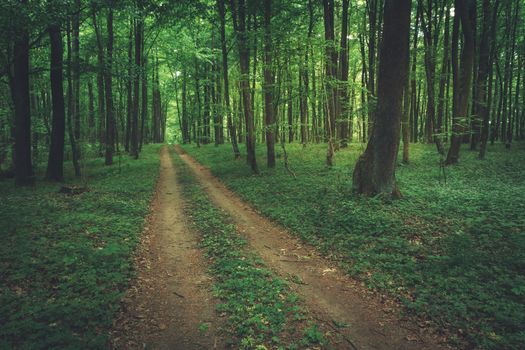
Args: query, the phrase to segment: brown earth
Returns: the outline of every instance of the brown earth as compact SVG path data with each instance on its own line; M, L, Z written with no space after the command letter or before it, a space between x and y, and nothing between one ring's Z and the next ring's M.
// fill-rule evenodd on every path
M373 293L361 284L344 273L331 261L321 256L316 249L301 242L282 227L259 214L250 205L243 201L212 175L210 171L192 158L180 146L175 146L175 150L191 169L206 191L213 203L230 215L240 233L247 238L249 247L255 251L276 273L290 280L293 288L302 298L309 312L325 329L329 328L343 337L346 341L333 345L338 348L363 350L370 349L393 350L399 349L416 350L447 349L445 336L439 335L423 322L400 318L400 306L390 298Z
M133 283L122 303L121 311L116 318L111 336L111 347L115 349L179 349L183 350L200 349L225 349L224 340L218 334L218 328L222 322L215 312L216 301L211 294L211 279L206 272L206 262L197 246L198 236L190 229L183 212L183 204L171 158L166 147L161 150L161 170L156 193L138 251L135 261L138 271L138 277Z

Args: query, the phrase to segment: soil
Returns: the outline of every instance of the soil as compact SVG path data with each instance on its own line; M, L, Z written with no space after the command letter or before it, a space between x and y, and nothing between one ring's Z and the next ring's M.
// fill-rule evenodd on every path
M116 349L168 349L172 350L211 349L225 349L224 339L219 335L218 329L223 322L215 310L216 301L211 292L211 279L207 272L206 260L198 248L198 235L191 231L183 213L183 202L178 185L175 170L166 146L161 151L161 168L156 192L142 237L142 241L135 258L138 274L122 303L121 310L115 320L111 338L111 348Z
M262 215L232 192L207 169L192 158L180 146L175 146L175 150L192 170L215 205L230 215L240 233L246 237L249 246L265 261L267 265L279 275L290 280L293 289L301 296L309 312L325 329L330 328L341 335L345 341L333 345L337 348L366 350L367 349L393 350L398 349L417 350L446 349L446 337L429 328L425 322L400 317L400 306L392 299L369 290L360 282L353 279L340 270L335 263L321 256L314 247L309 246L292 235L285 229Z

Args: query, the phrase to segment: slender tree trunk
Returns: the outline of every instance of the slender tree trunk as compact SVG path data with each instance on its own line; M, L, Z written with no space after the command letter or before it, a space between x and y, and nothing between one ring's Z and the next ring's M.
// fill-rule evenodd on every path
M51 141L46 176L49 180L58 181L63 181L63 175L64 144L65 134L65 110L63 86L63 48L62 37L60 31L60 27L57 23L48 27L51 47L51 54L50 59L51 65L50 73L52 104L52 122Z
M240 158L240 154L239 149L237 143L237 135L236 128L232 120L232 112L230 104L229 88L228 69L228 60L227 58L228 52L226 44L225 23L225 5L224 0L217 0L218 9L220 22L221 40L222 64L222 70L224 85L224 101L227 119L227 127L229 132L235 159Z
M325 44L325 79L326 101L326 131L328 144L326 160L326 164L329 166L333 166L334 144L336 113L336 90L334 87L337 69L337 54L335 50L334 35L334 0L323 0L324 18Z
M275 79L274 76L272 62L272 43L271 28L272 6L272 0L264 0L264 27L265 31L264 44L264 86L265 118L265 134L267 150L267 164L268 168L275 168L275 134L276 130L275 125L274 105L273 96Z
M486 153L486 149L489 133L489 127L490 109L488 97L490 86L487 89L487 76L492 75L491 68L491 60L493 56L491 52L495 44L495 40L497 12L498 1L496 1L493 8L490 0L483 0L483 15L481 39L479 51L479 70L477 78L478 89L477 104L477 110L482 123L480 139L480 145L479 158L484 160Z
M96 141L96 134L95 130L96 130L95 118L94 101L93 84L90 78L88 81L88 126L89 142L91 143L95 143Z
M97 92L98 114L98 136L101 147L105 142L105 133L104 122L106 113L105 110L104 77L104 51L101 33L97 23L97 17L95 5L93 5L92 12L92 19L95 33L96 37L97 47L97 61L98 65L97 70Z
M133 51L133 21L130 21L130 25L128 39L128 66L126 83L127 101L126 121L125 142L125 148L126 152L130 152L131 126L132 122L133 104L132 92L133 72L132 49Z
M338 108L339 114L337 117L339 121L338 127L339 133L339 145L344 148L348 146L348 107L349 103L348 98L348 76L349 72L348 59L348 16L349 0L343 0L342 7L341 43L340 46L339 69L339 83L340 87L338 89Z
M378 78L378 102L375 117L375 124L367 148L356 164L353 176L353 188L359 193L367 195L384 194L399 198L400 194L395 177L395 167L399 142L402 108L402 88L405 81L408 68L406 60L408 56L408 41L410 25L411 0L386 0L384 8L384 27L380 50Z
M134 79L133 86L133 116L131 122L131 155L134 159L138 159L139 155L139 131L138 127L139 117L140 91L140 72L142 53L142 41L141 36L143 23L141 17L135 21L135 59L133 79Z
M72 78L72 56L71 33L71 27L70 22L68 19L67 28L67 113L67 120L68 134L71 147L72 157L72 161L74 168L75 176L79 177L81 176L81 172L79 160L80 156L79 147L75 136L74 127L75 110L73 81Z
M108 11L107 24L108 37L106 62L105 69L105 79L106 107L106 130L105 165L113 165L113 158L115 134L115 120L113 104L112 70L113 48L114 35L113 32L113 10L111 7Z
M443 43L444 48L443 50L443 54L441 70L439 82L438 102L437 113L437 118L436 133L438 134L437 139L443 139L443 123L445 116L446 99L445 92L445 86L448 79L449 71L448 69L450 60L449 56L450 46L449 42L450 32L450 10L447 2L445 18L445 25ZM444 150L442 149L442 154L444 154Z

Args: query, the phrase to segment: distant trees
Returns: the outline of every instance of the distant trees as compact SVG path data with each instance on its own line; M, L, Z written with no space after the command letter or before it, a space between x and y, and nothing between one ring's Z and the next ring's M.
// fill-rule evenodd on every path
M47 159L47 177L58 182L64 177L61 164L72 159L76 174L81 175L81 157L104 156L107 164L111 165L113 156L123 150L138 159L142 144L171 140L202 145L230 142L235 159L244 154L251 169L257 173L256 143L266 143L266 165L271 168L286 151L274 148L276 143L299 142L306 148L311 143L327 142L326 165L336 164L338 152L355 142L368 142L374 134L379 103L380 50L385 36L385 0L348 1L336 0L293 2L282 0L247 1L233 0L161 2L150 0L117 1L109 0L47 1L44 5L31 0L8 1L0 18L0 28L7 34L0 38L0 77L6 84L0 85L0 95L10 97L0 100L0 174L7 174L13 168L19 184L32 181L33 168ZM451 165L459 162L461 145L468 144L485 159L490 145L500 142L510 149L515 140L525 140L525 37L521 21L525 8L520 0L453 1L449 0L416 0L410 6L409 51L404 61L410 74L404 74L402 114L403 162L410 161L410 142L436 142L439 160Z

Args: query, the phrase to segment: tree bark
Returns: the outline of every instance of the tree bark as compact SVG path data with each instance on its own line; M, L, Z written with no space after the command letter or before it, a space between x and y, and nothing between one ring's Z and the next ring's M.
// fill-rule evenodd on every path
M406 77L408 65L406 61L408 54L408 39L410 24L411 0L386 0L384 8L384 28L380 48L378 79L378 101L375 116L375 124L365 152L358 160L355 167L353 177L353 187L356 192L369 196L379 194L391 195L393 198L401 195L395 179L395 167L399 142L402 108L402 90Z
M446 161L446 165L455 164L458 162L462 136L465 131L465 122L468 112L468 105L471 89L471 82L474 59L474 51L475 49L473 27L476 23L472 23L468 1L460 0L455 0L455 7L460 19L463 33L463 48L461 56L461 65L458 79L454 86L454 95L456 95L456 103L454 107L453 121L451 143ZM454 47L453 43L453 49L458 50Z
M114 142L115 136L115 121L113 103L112 73L113 45L114 38L113 29L113 10L111 7L108 11L107 24L108 38L105 71L105 77L106 109L106 121L105 125L106 131L105 158L105 165L112 165L113 163Z
M53 23L48 29L50 38L51 52L50 60L51 64L50 69L51 91L52 101L52 122L51 141L47 169L46 174L46 178L53 181L63 181L63 175L64 144L65 132L65 108L63 86L63 47L62 38L59 25Z
M31 128L29 70L29 34L26 28L21 27L16 29L16 37L14 41L13 53L15 58L14 63L14 73L11 85L15 116L15 145L14 154L15 176L15 184L19 186L28 185L33 183L33 172L31 156ZM27 0L20 0L21 6L27 9Z
M240 154L237 142L237 135L236 128L232 120L232 115L230 103L229 87L228 66L228 57L227 59L228 51L226 45L225 22L225 0L217 0L217 4L220 22L221 40L222 66L222 70L224 85L224 101L227 119L227 127L229 132L235 160L236 159L240 158Z
M237 32L240 64L240 74L241 72L240 86L242 94L242 104L245 122L246 134L247 164L248 163L254 173L258 173L258 169L256 160L255 149L254 121L249 82L249 65L250 61L248 45L247 46L246 17L246 0L237 0L237 8L235 5L233 0L232 1L232 12L235 32Z
M273 72L272 59L272 46L271 27L272 5L272 0L264 0L264 28L265 32L264 43L264 87L265 117L265 134L267 150L267 164L268 168L275 168L275 134L276 130L274 110L273 92L275 80Z

